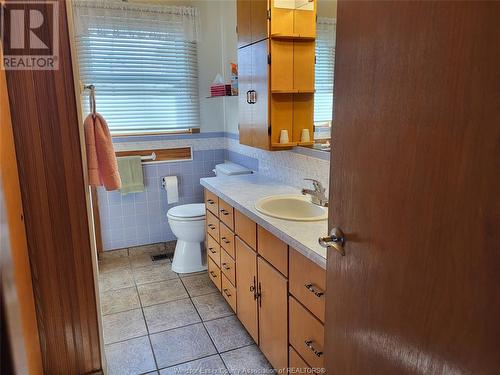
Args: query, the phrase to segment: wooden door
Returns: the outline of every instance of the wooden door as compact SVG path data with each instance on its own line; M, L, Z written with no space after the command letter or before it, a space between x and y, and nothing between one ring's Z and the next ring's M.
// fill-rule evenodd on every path
M268 0L251 0L251 42L254 43L262 40L268 38L268 19L267 15L268 7Z
M237 0L237 26L238 48L243 47L251 43L251 18L252 14L251 9L251 0ZM241 68L239 67L238 73L241 74ZM239 80L239 86L241 83L240 78Z
M499 159L500 131L500 33L500 2L361 2L341 1L338 8L337 41L335 72L335 125L332 132L330 207L329 227L340 227L346 236L345 257L329 250L327 267L326 344L327 372L338 374L495 374L499 372L500 334L500 202Z
M269 96L269 65L268 61L269 43L267 39L251 45L252 51L252 67L253 77L252 86L256 93L256 102L252 104L253 138L253 146L259 148L268 149L270 145L269 132L269 107L270 103Z
M288 288L288 284L287 279L262 258L258 257L258 264L259 320L259 345L261 350L275 369L286 369L288 366L288 308L287 304Z
M238 105L239 127L239 133L240 143L248 145L252 145L252 106L249 101L249 93L252 88L252 60L251 56L252 50L251 45L243 48L238 49Z
M252 337L258 344L258 314L256 297L257 295L257 254L250 248L238 237L236 237L236 261L237 309L237 314L238 318Z

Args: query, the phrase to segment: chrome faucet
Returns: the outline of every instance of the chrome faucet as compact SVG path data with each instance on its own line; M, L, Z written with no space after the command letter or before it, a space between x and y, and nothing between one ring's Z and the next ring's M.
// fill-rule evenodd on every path
M328 207L328 198L325 194L326 190L323 186L320 181L313 179L311 179L307 178L306 181L311 181L314 187L314 190L308 189L302 189L301 192L303 195L310 195L311 197L311 202L314 204L324 207Z

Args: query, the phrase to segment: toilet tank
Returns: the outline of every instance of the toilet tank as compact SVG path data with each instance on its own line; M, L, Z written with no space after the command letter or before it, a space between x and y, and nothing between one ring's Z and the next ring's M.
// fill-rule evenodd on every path
M229 176L234 175L238 175L249 174L253 173L252 170L232 162L226 162L221 164L217 164L214 171L216 175L216 176L225 175Z

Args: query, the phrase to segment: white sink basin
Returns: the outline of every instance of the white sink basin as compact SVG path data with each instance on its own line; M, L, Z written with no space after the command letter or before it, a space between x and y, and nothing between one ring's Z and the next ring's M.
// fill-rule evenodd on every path
M294 221L315 221L326 220L328 216L328 209L311 203L309 197L300 195L277 195L260 199L255 204L256 209L263 214L277 218Z

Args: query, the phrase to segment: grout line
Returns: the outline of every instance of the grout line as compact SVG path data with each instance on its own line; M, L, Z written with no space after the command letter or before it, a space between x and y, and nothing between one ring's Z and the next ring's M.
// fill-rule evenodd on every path
M200 360L205 359L216 356L220 358L221 358L222 361L227 370L227 368L224 363L224 362L218 353L214 353L206 356L201 357L196 359L183 362L173 365L174 366L163 367L157 370L159 371L172 368L186 364L192 362ZM208 369L201 369L202 371L206 370L205 371ZM203 372L202 373L203 375Z

